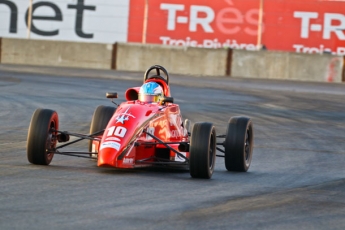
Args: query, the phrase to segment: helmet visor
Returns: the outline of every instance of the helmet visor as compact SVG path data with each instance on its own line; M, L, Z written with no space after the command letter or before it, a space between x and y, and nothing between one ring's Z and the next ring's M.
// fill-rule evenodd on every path
M138 99L143 102L148 102L152 103L152 102L154 103L159 102L160 98L160 95L152 95L142 94L138 94Z

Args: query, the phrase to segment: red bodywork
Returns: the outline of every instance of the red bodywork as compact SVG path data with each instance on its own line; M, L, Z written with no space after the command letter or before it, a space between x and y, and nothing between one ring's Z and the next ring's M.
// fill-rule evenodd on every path
M110 120L102 136L100 136L101 141L93 141L93 151L98 153L98 166L107 166L119 168L129 168L151 166L150 162L155 162L159 159L170 161L185 162L183 158L167 147L156 140L146 133L147 132L164 142L176 142L168 145L177 150L179 145L177 142L189 142L188 132L183 126L183 122L179 106L172 103L166 103L162 105L158 103L143 103L137 99L139 87L127 89L125 94L127 101L120 104L116 111ZM154 81L162 85L165 96L170 96L170 90L168 85L163 81L156 79ZM189 152L184 152L178 151L187 158L189 158Z

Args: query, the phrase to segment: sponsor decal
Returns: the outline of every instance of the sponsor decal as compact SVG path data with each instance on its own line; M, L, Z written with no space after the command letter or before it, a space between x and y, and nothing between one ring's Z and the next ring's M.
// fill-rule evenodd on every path
M175 138L179 137L179 133L178 130L171 130L170 134L171 136L171 138Z
M123 164L133 164L134 163L134 159L133 158L129 158L125 157L123 160Z
M129 106L125 112L124 113L120 113L116 118L116 122L117 121L116 123L119 123L119 122L123 124L126 122L124 121L128 121L130 117L134 118L136 117L131 114L132 113L127 112L129 111L131 107Z
M184 162L186 160L177 154L175 156L175 161L182 162ZM181 153L182 155L186 157L186 153L182 152Z
M121 146L120 143L114 142L105 142L101 144L100 150L104 149L105 148L110 148L114 149L119 150Z
M105 148L112 148L118 150L120 149L121 145L121 144L117 142L121 142L121 139L119 138L123 138L125 135L127 131L128 130L124 127L118 126L111 126L105 131L106 135L105 140L101 145L100 150L104 149Z
M178 114L169 114L169 125L172 126L176 126L177 127L178 126L177 123Z
M108 137L104 140L107 141L116 141L120 142L121 140L119 138L115 137Z
M148 132L146 133L151 133L149 134L154 135L155 129L154 127L148 127L146 131ZM152 140L153 138L147 134L146 136L146 140Z
M180 136L180 132L179 132L178 128L181 127L181 115L179 114L169 114L169 118L170 132L170 138L176 138Z

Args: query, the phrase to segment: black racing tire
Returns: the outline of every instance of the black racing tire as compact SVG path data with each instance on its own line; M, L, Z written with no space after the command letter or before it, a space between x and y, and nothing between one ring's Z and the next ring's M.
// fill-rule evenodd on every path
M33 164L40 165L49 165L53 159L54 153L48 151L56 149L57 139L57 132L52 131L52 129L58 130L59 126L59 122L58 115L55 111L47 109L37 109L32 116L28 132L27 141L27 157L29 162Z
M189 154L190 152L190 173L191 177L196 178L200 178L211 179L214 169L216 156L216 132L215 128L212 123L195 123L192 130L190 145Z
M253 125L250 118L244 117L232 117L229 121L225 140L224 144L225 152L225 166L228 171L246 172L249 168L251 164L252 158L253 146L254 134L253 129Z
M105 129L107 125L114 113L115 113L116 109L115 107L101 105L96 108L93 115L90 127L90 134L92 134ZM89 152L92 152L92 141L89 141L89 147L88 145Z

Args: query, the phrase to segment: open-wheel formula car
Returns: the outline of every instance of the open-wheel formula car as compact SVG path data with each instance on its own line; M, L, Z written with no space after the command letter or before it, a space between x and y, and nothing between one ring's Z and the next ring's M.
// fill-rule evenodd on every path
M97 159L97 165L101 167L130 168L153 166L182 166L188 169L192 178L211 178L214 170L216 156L225 158L225 166L228 171L247 171L251 165L253 146L253 128L251 120L246 117L231 117L227 125L227 132L223 135L216 135L216 130L212 123L204 122L194 124L192 128L189 120L183 121L179 105L174 103L170 93L168 72L162 66L154 65L145 72L143 86L130 88L125 93L126 101L118 105L113 100L117 97L117 93L107 93L106 97L111 99L116 106L98 106L93 115L90 128L90 134L82 134L59 130L59 121L57 112L49 109L37 109L32 116L28 132L27 143L27 157L30 163L41 165L49 165L55 154ZM82 140L89 140L89 151L61 151L65 147L71 145ZM73 136L75 140L71 141L69 136Z

